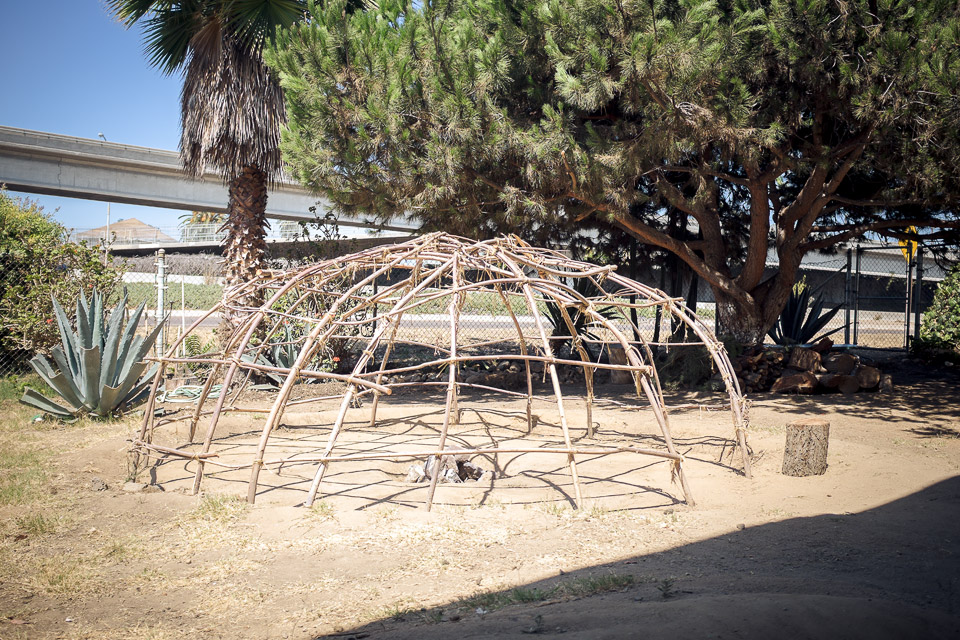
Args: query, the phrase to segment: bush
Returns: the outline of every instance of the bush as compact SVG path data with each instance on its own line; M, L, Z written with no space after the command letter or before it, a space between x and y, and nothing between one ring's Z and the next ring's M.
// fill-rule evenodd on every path
M934 296L933 303L923 315L919 338L914 341L913 348L915 353L937 359L941 356L960 355L960 265L957 265L940 284Z
M0 317L4 319L0 334L0 362L9 362L13 357L26 363L23 356L37 352L47 352L61 340L53 311L52 296L68 302L76 300L80 291L95 288L105 292L112 291L119 283L123 272L109 260L104 265L102 254L94 248L70 242L68 230L56 221L35 202L11 196L0 188Z

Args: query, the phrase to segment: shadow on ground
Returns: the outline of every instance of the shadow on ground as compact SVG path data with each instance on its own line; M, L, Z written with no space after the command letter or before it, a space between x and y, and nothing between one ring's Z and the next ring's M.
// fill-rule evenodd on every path
M791 519L744 529L662 552L592 567L505 591L482 594L473 600L457 601L431 610L407 611L337 635L341 638L439 639L556 637L561 638L678 638L804 639L960 638L960 530L960 478L952 478L903 498L864 512Z

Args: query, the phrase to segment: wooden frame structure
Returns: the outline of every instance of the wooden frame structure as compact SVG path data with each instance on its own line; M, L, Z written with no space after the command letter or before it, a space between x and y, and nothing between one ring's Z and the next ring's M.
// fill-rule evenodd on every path
M563 447L531 447L456 449L458 455L501 453L554 453L566 457L578 507L583 500L576 456L629 452L669 460L688 504L694 503L681 456L671 437L668 411L654 361L654 349L702 346L709 353L726 387L734 431L745 475L751 476L745 433L746 409L731 363L718 339L680 300L617 274L616 269L573 260L556 251L533 247L514 237L479 242L436 232L395 245L377 247L296 270L269 272L229 293L224 300L200 318L160 357L161 367L151 389L143 424L132 450L138 463L142 456L187 458L197 461L194 490L198 492L206 465L250 469L248 501L254 503L262 467L309 462L318 465L305 504L313 504L329 465L339 461L438 457L450 452L446 439L459 420L463 388L526 397L526 421L532 429L531 403L539 398L534 392L534 368L549 381L559 416ZM558 366L582 371L586 386L587 432L593 436L594 373L598 370L627 371L639 397L648 402L663 438L664 449L574 443L569 430ZM438 446L411 450L334 455L347 416L360 397L369 397L369 425L375 428L380 399L400 387L441 385L447 391ZM241 392L253 377L265 374L280 376L283 382L268 414L253 459L246 465L224 465L211 449L219 418L228 411L251 411L236 404ZM339 410L321 454L267 458L270 439L287 408L339 396ZM165 368L187 364L211 367L195 408L187 415L172 419L156 418ZM463 334L462 310L468 297L481 292L500 301L501 316L508 315L512 333L509 340L467 340ZM461 380L460 368L470 363L508 359L518 362L525 375L526 393ZM181 342L204 322L226 310L238 321L220 350L186 358L179 349ZM448 344L428 344L405 338L399 330L403 319L443 305ZM659 307L657 318L672 316L695 340L653 344L637 324L638 312L648 315ZM164 447L153 443L153 429L174 421L188 421L191 444L202 419L208 421L200 449ZM323 364L323 354L338 340L349 340L361 347L349 373L336 373ZM291 393L298 381L310 379L335 380L346 385L341 395L292 400ZM435 357L409 365L391 364L391 355L403 344L432 349ZM274 347L295 345L295 360L282 366L263 357ZM445 368L445 380L410 382L400 376ZM611 348L621 349L627 363L613 364L600 356ZM428 511L433 503L439 473L432 473L425 501ZM550 306L564 324L549 331L544 307ZM571 343L570 358L560 357L554 345ZM251 299L263 300L259 307L241 307L236 301ZM217 381L223 389L214 400L210 392Z

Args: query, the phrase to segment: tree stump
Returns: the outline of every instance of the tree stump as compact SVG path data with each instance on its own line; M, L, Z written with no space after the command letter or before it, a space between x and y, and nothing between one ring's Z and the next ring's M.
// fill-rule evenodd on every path
M627 356L624 350L621 346L616 346L612 345L608 347L609 360L611 364L620 365L629 365ZM633 384L634 379L631 372L626 370L611 370L610 375L610 382L613 384Z
M821 419L811 418L805 418L788 424L786 428L786 440L782 471L784 475L800 477L814 475L822 475L827 470L827 457L829 434L829 422Z

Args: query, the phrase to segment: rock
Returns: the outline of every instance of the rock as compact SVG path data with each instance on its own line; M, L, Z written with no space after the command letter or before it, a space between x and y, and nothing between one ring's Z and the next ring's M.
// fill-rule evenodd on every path
M458 468L459 476L464 480L468 479L477 480L483 475L484 469L473 463L468 461L458 462Z
M410 466L407 476L405 478L405 482L412 483L419 483L424 481L426 476L425 470L423 466L414 464Z
M473 371L466 375L463 379L463 383L468 384L483 384L484 377L481 373Z
M456 468L456 463L452 456L441 456L440 461L440 466L439 468L441 473L445 470L451 468ZM435 456L430 456L424 465L425 476L428 478L432 477L436 460Z
M498 371L498 372L487 374L483 383L487 386L498 388L504 388L504 383L506 379L506 374Z
M883 393L889 393L893 392L893 385L892 376L889 374L882 374L879 384L879 391Z
M816 343L810 347L814 351L818 353L822 356L826 354L830 351L833 346L833 342L829 337L824 337Z
M496 479L496 473L492 470L484 470L482 474L478 479L477 482L489 483Z
M98 492L107 490L109 487L101 478L97 477L93 477L91 480L91 489Z
M794 347L790 353L790 358L787 366L801 371L816 372L820 370L821 364L821 357L819 352L810 349L799 347Z
M713 392L721 392L726 390L726 385L724 381L720 379L713 378L705 383L705 390Z
M153 484L149 484L144 487L143 492L146 493L159 493L164 491L159 485Z
M881 371L875 367L862 365L856 370L856 376L858 380L860 388L865 389L874 389L879 385L881 378Z
M780 393L795 393L808 394L813 393L817 385L818 381L815 375L806 371L798 373L785 375L776 380L771 388L771 392Z
M437 482L452 483L462 483L462 480L459 475L457 471L453 469L443 469L440 477Z
M842 353L844 354L831 354L824 359L823 365L829 373L837 373L845 375L850 375L856 368L858 364L857 358L853 355Z
M143 493L147 486L145 483L128 482L123 485L122 489L124 492L135 493Z
M512 373L518 373L522 370L520 364L516 362L512 362L508 367L508 371Z

